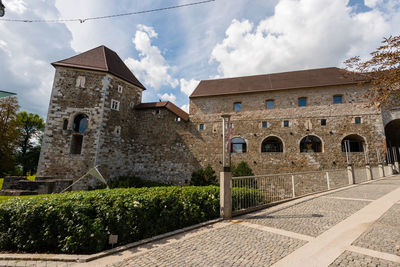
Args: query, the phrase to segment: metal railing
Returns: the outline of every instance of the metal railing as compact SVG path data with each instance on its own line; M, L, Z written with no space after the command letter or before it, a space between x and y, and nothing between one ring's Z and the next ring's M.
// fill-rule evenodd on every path
M347 170L343 169L330 170L307 172L274 174L250 176L232 178L232 209L233 213L243 212L247 209L265 205L266 204L293 198L305 195L312 193L324 191L348 185L348 179Z

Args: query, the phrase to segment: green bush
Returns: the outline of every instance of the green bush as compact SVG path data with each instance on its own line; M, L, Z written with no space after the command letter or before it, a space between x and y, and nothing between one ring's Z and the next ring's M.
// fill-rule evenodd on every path
M109 234L118 234L118 246L181 228L219 217L219 188L214 186L206 187L172 187L135 188L125 189L101 190L86 192L76 192L21 199L16 198L0 202L0 250L11 251L68 253L94 253L109 248L108 241Z
M215 172L209 164L205 169L200 169L192 173L191 182L190 180L190 185L200 186L215 185L217 184L217 178L215 174Z
M238 166L233 165L231 166L232 172L232 176L234 177L249 176L253 176L254 174L252 170L248 164L244 160L237 165Z

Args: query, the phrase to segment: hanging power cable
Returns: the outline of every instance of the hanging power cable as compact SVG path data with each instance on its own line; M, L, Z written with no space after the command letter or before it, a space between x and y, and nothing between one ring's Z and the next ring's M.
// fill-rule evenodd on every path
M133 12L118 14L102 16L85 18L84 19L78 18L65 19L45 20L41 20L19 19L15 19L1 18L0 21L16 22L35 23L53 23L74 22L78 22L83 23L90 20L97 20L113 18L118 17L128 16L142 14L155 12L168 10L197 5L203 4L216 1L217 0L204 0L206 1L202 1L185 4L166 7L148 10Z

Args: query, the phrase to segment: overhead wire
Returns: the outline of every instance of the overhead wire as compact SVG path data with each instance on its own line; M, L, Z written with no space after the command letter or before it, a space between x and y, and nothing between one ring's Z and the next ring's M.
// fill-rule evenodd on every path
M74 22L78 22L83 23L87 21L93 20L97 20L113 18L127 16L143 14L162 11L181 8L191 6L203 4L216 1L217 0L203 0L205 1L201 1L190 3L184 4L165 7L155 9L139 11L126 13L117 14L102 16L84 18L84 19L80 18L60 19L47 20L45 19L20 19L4 18L0 18L0 21L14 22L29 23L53 23Z

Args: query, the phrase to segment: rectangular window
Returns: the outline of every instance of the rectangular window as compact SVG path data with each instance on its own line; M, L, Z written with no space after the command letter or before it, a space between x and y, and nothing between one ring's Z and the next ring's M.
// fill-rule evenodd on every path
M204 124L199 124L199 130L201 130L201 131L205 129L205 128Z
M268 126L268 125L267 121L263 121L262 124L262 128L267 128Z
M241 111L242 107L242 106L241 102L236 102L238 103L234 103L234 111Z
M267 100L266 103L266 109L273 109L274 107L274 100Z
M321 119L321 126L326 126L326 119Z
M286 119L283 123L284 128L285 127L289 127L289 121L287 120Z
M298 98L298 105L299 107L303 107L307 106L307 98L305 97L300 97L302 98Z
M333 104L340 104L344 103L341 101L343 100L341 95L335 95L337 96L333 96Z
M355 124L361 124L361 117L355 117Z
M76 155L81 154L83 140L83 136L81 135L72 135L72 139L70 153Z
M121 102L112 99L111 104L111 109L119 111L120 103Z
M118 85L118 92L121 93L122 93L123 89L124 88L120 85Z

